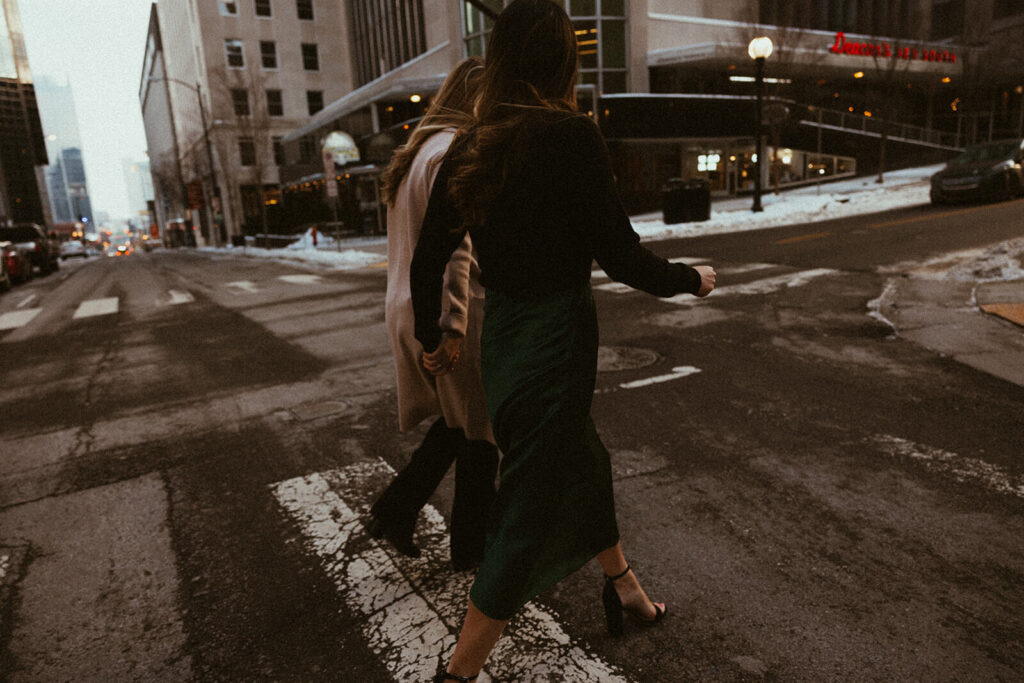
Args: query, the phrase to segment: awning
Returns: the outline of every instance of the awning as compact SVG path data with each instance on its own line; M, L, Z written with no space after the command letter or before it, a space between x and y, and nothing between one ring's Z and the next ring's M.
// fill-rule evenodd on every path
M366 84L331 103L311 118L309 122L301 127L288 133L282 137L282 143L288 143L328 126L335 120L380 100L405 98L414 94L434 92L440 88L448 73L440 73L434 75L402 78L401 73L418 63L447 47L450 41L445 41L397 68Z

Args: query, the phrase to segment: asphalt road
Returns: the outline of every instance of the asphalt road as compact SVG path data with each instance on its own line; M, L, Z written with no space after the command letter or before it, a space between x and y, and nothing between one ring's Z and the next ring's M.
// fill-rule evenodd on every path
M613 458L620 529L628 556L652 598L669 603L670 617L655 629L631 628L620 642L603 635L599 568L590 565L541 597L511 626L487 673L501 680L1014 680L1024 664L1024 460L1020 430L1024 389L904 340L867 311L891 274L936 256L1024 236L1023 201L940 211L926 206L826 223L657 243L663 256L715 264L721 288L707 299L658 300L594 277L605 352L592 412ZM383 324L384 269L329 272L232 256L176 251L74 263L0 298L0 636L0 678L7 680L255 681L423 680L456 633L469 576L453 574L445 562L444 523L452 497L448 480L434 498L416 539L427 552L419 562L395 556L364 535L357 520L394 467L401 467L422 433L397 434L392 371Z

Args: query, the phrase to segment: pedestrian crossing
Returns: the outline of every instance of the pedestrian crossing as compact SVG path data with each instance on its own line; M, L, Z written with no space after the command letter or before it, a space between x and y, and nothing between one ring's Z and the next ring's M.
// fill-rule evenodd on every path
M392 478L395 472L380 459L278 482L270 487L279 506L301 531L306 548L317 558L350 609L363 616L367 643L395 681L430 681L439 662L449 659L465 610L472 572L452 572L447 552L447 530L442 516L430 505L425 506L415 538L423 553L419 559L402 556L385 543L372 540L362 527L374 494ZM478 680L569 681L580 683L626 683L624 674L570 635L555 612L532 601L520 610L503 635Z
M278 281L287 285L311 286L321 284L324 279L318 275L301 273L283 275L266 282L239 281L226 283L223 287L233 294L254 294L271 290ZM0 332L20 329L29 325L44 311L44 307L37 305L39 297L35 292L23 297L14 305L14 309L0 314ZM99 297L84 300L79 303L71 315L71 321L79 321L115 315L122 310L122 297ZM155 299L154 307L186 305L196 301L195 294L186 290L169 289Z

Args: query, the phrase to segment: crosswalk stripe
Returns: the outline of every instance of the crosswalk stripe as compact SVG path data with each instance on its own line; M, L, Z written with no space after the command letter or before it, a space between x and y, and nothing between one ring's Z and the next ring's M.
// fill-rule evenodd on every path
M117 313L119 300L115 297L83 301L73 316L74 319Z
M812 280L819 277L836 273L834 269L820 268L761 279L737 285L729 285L716 288L710 296L716 298L724 296L751 295L767 294L778 290L806 285ZM662 299L662 301L680 305L692 305L703 300L688 294L681 294L673 297Z
M238 289L250 293L254 293L259 291L255 284L250 281L237 281L235 282L227 283L226 286Z
M30 294L17 304L16 308L20 309L24 308L30 304L36 297L36 294Z
M306 274L297 274L293 275L287 275L279 276L279 280L293 284L315 284L320 282L322 278L318 275Z
M629 389L638 388L681 378L701 372L701 369L691 366L679 366L673 368L671 374L665 374L642 379L620 384L621 388Z
M183 292L175 290L169 290L170 300L167 302L171 305L174 305L193 302L194 298L192 294L188 292Z
M390 547L373 541L363 532L360 517L367 513L371 496L389 481L394 471L380 460L278 482L270 487L279 504L299 526L309 547L320 559L349 608L365 616L367 643L396 681L430 680L439 661L450 656L465 608L471 575L452 571L448 562L445 523L433 506L425 506L417 540L424 554L415 560L395 553ZM570 680L576 682L626 682L621 672L587 651L564 631L552 612L532 602L523 608L509 625L478 680Z
M40 308L34 308L32 309L27 309L10 312L0 315L0 330L8 330L22 327L27 324L39 314L43 310Z

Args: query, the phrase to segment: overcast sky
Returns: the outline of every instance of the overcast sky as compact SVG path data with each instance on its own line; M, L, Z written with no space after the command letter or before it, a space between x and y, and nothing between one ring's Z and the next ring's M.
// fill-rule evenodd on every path
M127 217L129 210L121 159L145 160L146 145L138 97L151 0L18 0L30 64L34 79L44 75L60 83L69 80L73 90L88 184L94 211L106 211L113 217Z

